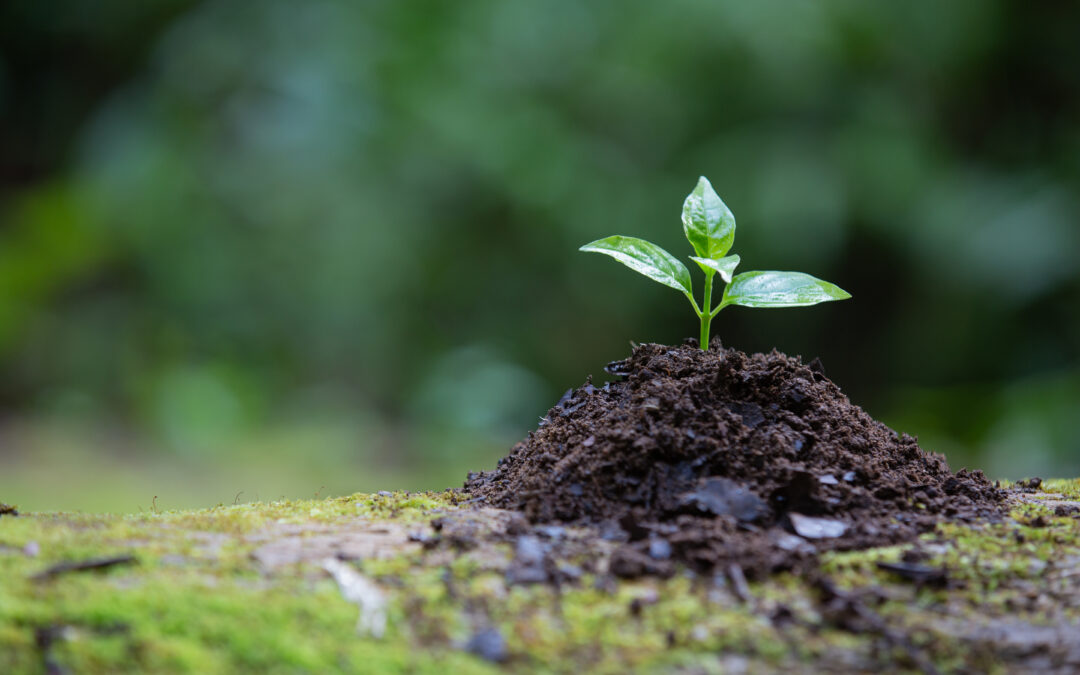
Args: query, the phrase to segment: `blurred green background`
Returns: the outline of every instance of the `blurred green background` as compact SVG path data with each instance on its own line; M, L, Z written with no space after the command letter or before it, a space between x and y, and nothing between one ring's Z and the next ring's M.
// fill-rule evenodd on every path
M276 498L459 485L467 470L491 467L564 391L628 352L630 340L674 343L696 334L696 321L679 295L576 247L614 232L644 237L686 256L677 214L699 174L708 176L739 219L736 247L748 269L800 269L852 291L853 301L784 312L729 309L713 325L728 346L817 356L854 402L962 466L981 467L994 477L1080 474L1080 70L1080 4L989 0L947 2L521 2L510 0L298 2L17 0L0 5L0 499L26 509L139 510Z

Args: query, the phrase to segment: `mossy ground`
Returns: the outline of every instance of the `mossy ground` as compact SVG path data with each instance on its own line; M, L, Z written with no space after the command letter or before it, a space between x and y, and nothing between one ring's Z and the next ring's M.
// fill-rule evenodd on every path
M602 583L589 572L569 586L507 585L505 571L512 545L496 543L466 550L409 543L407 532L430 532L429 520L468 507L462 493L357 495L327 500L238 504L197 511L151 512L125 516L36 513L0 517L0 673L35 673L57 668L74 673L157 672L198 673L235 672L631 672L819 671L927 669L984 671L1064 667L1080 652L1074 637L1080 623L1080 522L1054 506L1080 499L1080 480L1048 482L1016 503L1008 520L973 527L947 523L914 544L823 556L817 581L785 574L750 586L748 597L723 578L709 579L682 574L666 580ZM380 638L357 633L357 606L347 601L316 559L295 551L323 546L337 538L360 542L374 553L350 563L381 588L389 601L387 632ZM946 583L920 586L878 568L877 562L911 558L915 551L921 565L945 569ZM52 564L120 554L134 554L136 563L33 579ZM505 660L497 665L466 651L469 636L491 628L505 639Z

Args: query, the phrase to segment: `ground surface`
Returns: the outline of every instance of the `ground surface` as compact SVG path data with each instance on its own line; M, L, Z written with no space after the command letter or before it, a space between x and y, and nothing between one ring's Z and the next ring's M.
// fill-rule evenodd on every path
M516 513L477 507L468 493L382 494L314 501L248 503L201 510L112 516L42 513L0 515L0 673L63 672L630 672L856 672L860 671L1073 672L1080 667L1080 481L1048 481L1036 489L1010 491L1010 516L994 524L943 523L913 543L853 552L826 552L812 569L748 581L734 568L707 576L677 565L670 577L621 580L610 573L612 543L593 530L558 526L530 527Z

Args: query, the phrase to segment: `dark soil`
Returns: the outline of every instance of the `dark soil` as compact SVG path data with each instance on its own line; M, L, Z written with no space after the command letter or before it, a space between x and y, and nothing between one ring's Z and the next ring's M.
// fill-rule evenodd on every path
M532 523L595 524L604 535L624 542L610 558L611 572L623 576L670 573L676 560L703 572L739 566L752 575L798 567L821 551L862 548L911 539L944 519L968 521L1001 517L1004 494L977 471L952 473L942 456L924 451L914 438L891 430L851 403L815 360L809 364L777 352L749 355L714 344L706 353L690 341L679 348L647 343L636 347L629 359L609 364L605 370L622 378L597 389L590 382L564 396L527 438L515 445L494 471L470 474L465 488L486 505L521 510Z

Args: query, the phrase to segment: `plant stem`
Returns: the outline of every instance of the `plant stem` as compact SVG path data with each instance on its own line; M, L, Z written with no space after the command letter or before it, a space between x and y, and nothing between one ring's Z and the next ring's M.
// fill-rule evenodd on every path
M724 302L720 302L713 310L709 315L710 319L714 318L726 305Z
M710 326L712 318L712 295L713 279L714 273L706 272L702 310L699 315L701 324L700 329L699 347L704 351L708 350Z

